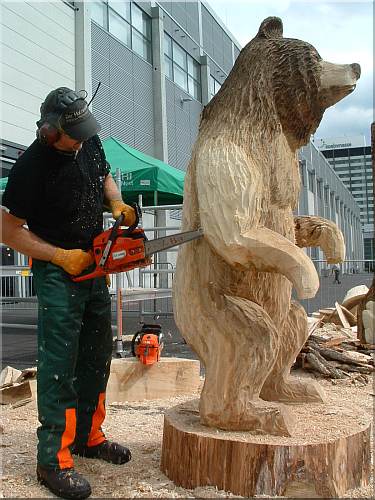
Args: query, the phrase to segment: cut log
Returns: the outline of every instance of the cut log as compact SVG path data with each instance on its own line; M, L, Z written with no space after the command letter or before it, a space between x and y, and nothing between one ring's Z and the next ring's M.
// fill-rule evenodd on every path
M350 328L350 326L351 326L349 322L346 318L344 313L339 303L337 302L335 302L335 307L339 317L342 324L345 328Z
M5 387L13 384L21 374L22 372L10 366L7 366L1 371L0 376L0 387Z
M172 397L184 394L190 394L194 393L198 390L200 383L200 361L181 358L172 358L162 357L159 362L149 366L141 364L138 359L133 358L113 359L111 365L111 371L107 389L106 399L108 403L114 402L155 399Z
M290 438L265 435L254 435L248 432L226 432L200 425L198 402L189 402L171 409L165 414L161 464L162 471L177 485L189 489L208 486L246 497L263 496L282 496L298 498L324 497L322 498L341 497L347 490L367 485L370 473L370 422L355 411L355 404L348 401L342 408L335 405L321 405L321 412L317 412L315 405L307 405L303 408L294 408L294 412L301 412L298 419L299 427L296 435Z
M374 372L375 370L374 366L368 365L359 366L361 365L340 364L340 369L345 370L351 372L356 372L364 374L370 374Z
M6 404L15 403L22 400L32 398L32 392L30 386L29 379L19 384L14 384L8 387L3 387L5 388L0 389L0 404Z
M348 309L341 305L342 306L340 306L346 317L351 327L356 326L357 324L357 319L355 315L351 313Z
M352 296L348 296L348 298L344 298L344 299L341 305L352 312L354 315L354 310L366 295L368 291L368 287L367 287L363 285L359 287L354 287L357 288L361 288L361 292L356 295Z
M306 354L305 358L308 363L312 369L317 371L319 373L326 377L331 377L331 373L330 369L325 366L318 358L315 354L311 352Z
M327 347L327 348L341 345L343 342L347 340L347 337L337 337L324 342L324 343L321 344L322 346Z
M358 365L360 366L364 364L363 361L359 361L357 357L353 356L351 356L351 353L346 351L347 352L341 352L331 349L325 348L320 346L319 349L319 353L324 357L327 359L331 359L340 361L346 364L351 364Z
M317 349L312 349L311 347L311 352L307 354L307 360L314 368L316 370L320 373L326 376L334 379L338 379L345 378L345 373L339 369L329 364L329 362L321 355Z

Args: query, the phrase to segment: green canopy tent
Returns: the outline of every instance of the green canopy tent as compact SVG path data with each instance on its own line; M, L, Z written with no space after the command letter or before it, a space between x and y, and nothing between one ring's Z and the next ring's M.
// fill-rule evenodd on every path
M124 198L127 202L138 201L138 195L142 194L143 205L152 205L156 204L160 205L181 204L183 200L183 189L185 173L159 160L145 154L131 147L112 137L103 141L103 145L107 159L111 167L112 174L116 179L116 170L120 169L122 180L122 193ZM7 178L0 178L0 192L3 192L7 183Z
M131 147L112 137L103 141L104 150L108 161L111 166L111 172L114 178L116 178L116 170L120 168L122 181L122 194L126 202L138 201L138 195L142 194L143 205L160 205L181 204L183 200L183 188L185 173L159 160L145 154Z
M7 184L7 182L8 178L6 177L2 178L0 178L0 191L4 191Z

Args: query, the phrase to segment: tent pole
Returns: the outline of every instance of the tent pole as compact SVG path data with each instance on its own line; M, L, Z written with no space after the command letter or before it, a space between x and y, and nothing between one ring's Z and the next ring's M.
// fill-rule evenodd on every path
M143 199L143 195L139 193L138 198L138 203L140 210L141 216L140 221L139 223L141 227L143 227L143 223L142 219L143 219L142 215ZM144 301L140 300L138 303L139 305L139 309L140 323L143 323L144 311ZM138 275L139 279L138 282L138 286L143 287L144 285L143 277L142 272L142 268L138 269Z
M122 302L121 279L121 273L117 273L116 276L116 323L117 327L116 350L116 357L124 357L123 340L122 333L123 335L122 315ZM116 183L121 195L122 180L121 179L121 171L118 167L116 170Z
M154 227L158 227L158 212L157 208L155 208L154 213ZM158 195L157 191L154 191L154 206L157 207L158 203ZM157 270L158 262L158 258L157 254L154 254L154 270ZM154 288L157 288L157 273L155 272L153 276L154 278ZM156 310L156 299L154 299L154 318L155 320ZM154 239L158 238L158 230L154 230Z

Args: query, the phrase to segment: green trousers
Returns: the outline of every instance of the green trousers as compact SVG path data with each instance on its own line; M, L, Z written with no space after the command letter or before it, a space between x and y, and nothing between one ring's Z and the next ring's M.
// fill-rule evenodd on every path
M104 278L98 278L75 283L63 269L49 262L34 260L32 269L39 306L38 315L38 355L37 378L38 408L39 421L41 425L38 429L38 463L46 468L61 469L73 467L73 461L70 449L73 444L91 446L99 444L105 440L101 427L105 414L105 391L109 375L112 349L111 314L110 296Z

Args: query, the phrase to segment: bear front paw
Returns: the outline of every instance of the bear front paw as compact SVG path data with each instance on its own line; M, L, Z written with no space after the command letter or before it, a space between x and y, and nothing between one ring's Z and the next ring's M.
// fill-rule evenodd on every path
M263 400L280 402L288 404L313 403L323 403L325 400L325 394L322 388L318 384L311 380L305 381L295 378L276 384L263 386L260 396Z

